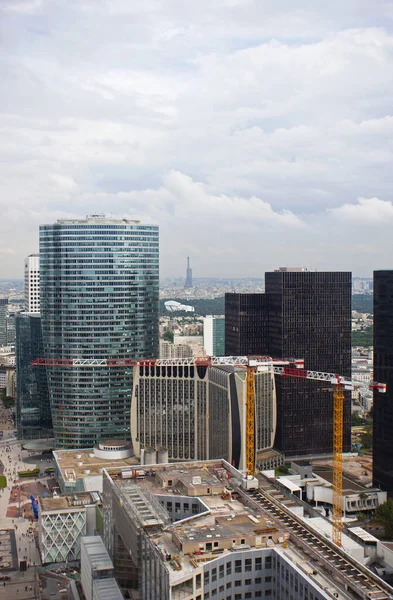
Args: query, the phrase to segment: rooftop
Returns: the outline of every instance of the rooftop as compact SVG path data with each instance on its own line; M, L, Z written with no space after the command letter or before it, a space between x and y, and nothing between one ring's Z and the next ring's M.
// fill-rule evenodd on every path
M96 504L101 502L99 494L96 492L83 492L79 493L59 495L55 496L40 496L38 500L42 512L46 512L70 509L80 509L82 506Z
M97 475L102 475L103 468L114 467L131 467L139 464L139 459L132 457L123 459L103 458L97 457L94 453L94 448L89 449L74 450L57 450L53 452L57 465L65 482L75 483L77 479L81 479Z

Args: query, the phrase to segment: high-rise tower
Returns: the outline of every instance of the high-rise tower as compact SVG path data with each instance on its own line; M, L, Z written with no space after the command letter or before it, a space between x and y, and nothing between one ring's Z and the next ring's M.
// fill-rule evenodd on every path
M30 254L25 261L25 277L24 281L25 293L25 311L29 313L40 313L40 292L39 287L40 283L39 260L39 254Z
M393 270L374 271L374 379L387 384L387 392L384 396L374 393L373 412L374 429L373 438L373 482L393 495Z
M158 355L158 307L159 261L158 227L124 219L111 219L100 216L91 216L80 220L59 220L54 224L40 226L40 291L44 349L46 357L59 359L66 358L93 359L149 357ZM101 366L56 367L48 367L48 383L56 445L63 447L90 447L101 438L129 437L130 400L132 389L132 369Z
M295 358L304 359L306 369L337 373L349 377L351 373L351 274L340 272L312 272L305 269L281 269L265 274L265 294L226 294L226 354L267 354L275 358ZM314 455L332 452L333 428L333 395L331 386L322 386L319 382L279 377L276 382L277 390L277 429L275 446L289 456ZM350 395L346 392L344 419L344 451L350 451Z
M193 287L192 274L192 270L190 267L190 258L191 257L187 256L187 264L186 275L185 288L191 288Z

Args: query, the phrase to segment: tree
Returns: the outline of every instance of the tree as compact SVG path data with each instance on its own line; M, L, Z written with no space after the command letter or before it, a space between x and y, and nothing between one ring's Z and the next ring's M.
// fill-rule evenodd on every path
M174 339L174 333L168 329L164 332L162 340L167 341L173 343Z
M388 538L393 538L393 499L389 498L388 500L377 508L375 514L377 519L383 522L385 527L385 532Z

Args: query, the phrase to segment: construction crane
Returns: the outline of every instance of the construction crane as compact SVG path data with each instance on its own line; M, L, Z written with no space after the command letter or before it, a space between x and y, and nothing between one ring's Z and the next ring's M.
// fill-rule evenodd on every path
M343 435L344 391L362 387L362 383L351 380L336 374L304 369L304 361L300 359L276 359L266 356L232 356L228 357L206 357L181 359L182 365L193 365L207 367L217 365L230 365L246 369L246 458L247 476L254 477L255 473L255 373L259 370L269 371L278 376L288 377L327 382L333 386L333 499L332 505L333 541L341 547L342 533L342 480L343 472L342 463ZM178 365L179 359L156 359L152 358L130 359L76 359L38 358L30 363L34 366L67 367L101 367L170 366L175 360ZM386 384L374 382L368 386L382 393L386 392Z
M342 463L343 441L344 391L356 389L364 384L340 376L336 374L300 369L273 366L273 372L277 375L284 377L292 377L304 379L329 382L333 387L333 482L332 520L333 528L333 540L338 546L342 546L342 490L343 468ZM386 392L386 384L374 382L369 385L369 389L374 389L382 393Z

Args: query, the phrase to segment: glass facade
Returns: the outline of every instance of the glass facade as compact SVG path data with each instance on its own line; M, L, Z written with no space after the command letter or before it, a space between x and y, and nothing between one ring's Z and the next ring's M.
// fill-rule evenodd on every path
M225 294L226 355L269 355L275 358L304 358L306 369L337 373L349 377L351 373L351 272L280 271L265 273L265 294ZM289 456L332 453L333 427L333 401L332 386L316 381L277 377L277 426L275 447ZM350 433L351 404L350 392L345 392L344 419L344 451L350 451L351 446Z
M39 314L19 313L16 317L16 362L17 380L16 413L18 437L25 439L35 439L39 437L52 437L52 423L50 410L46 367L31 367L31 361L43 355L41 319Z
M387 383L387 391L384 395L375 390L373 405L373 479L374 485L382 487L391 497L393 493L393 270L374 271L374 380L383 383Z
M40 226L40 296L45 358L105 359L151 357L158 355L158 317L159 253L158 226L143 225L136 221L107 219L103 217L89 217L84 220L60 220L56 224ZM109 367L48 367L48 383L56 444L60 447L91 447L101 439L117 437L129 438L129 424L132 383L132 369Z

